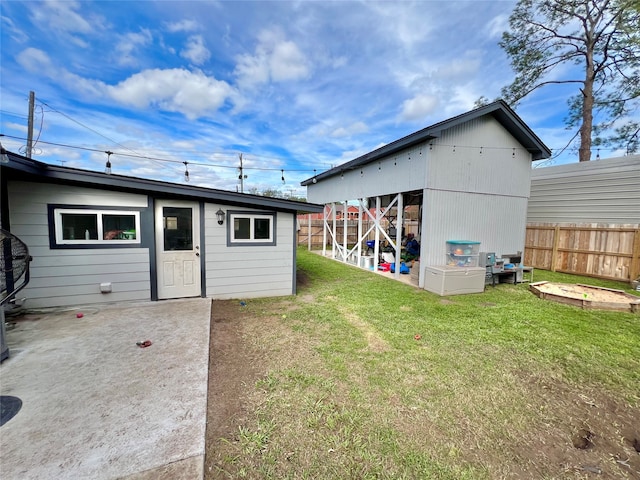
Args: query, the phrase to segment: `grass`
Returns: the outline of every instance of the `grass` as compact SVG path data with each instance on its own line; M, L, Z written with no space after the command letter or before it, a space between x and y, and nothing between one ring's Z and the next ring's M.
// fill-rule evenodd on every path
M616 425L640 419L640 317L632 313L585 310L542 300L530 293L527 286L502 284L483 293L443 298L389 279L299 250L298 267L308 280L295 298L287 298L287 314L282 316L283 299L252 300L247 310L257 317L278 319L267 329L258 322L245 325L245 335L263 356L266 373L249 393L255 416L239 429L238 441L220 446L221 478L405 479L570 478L553 460L565 446L573 428L590 415L583 405L613 403L625 412ZM624 284L535 270L535 280L581 283L624 289Z

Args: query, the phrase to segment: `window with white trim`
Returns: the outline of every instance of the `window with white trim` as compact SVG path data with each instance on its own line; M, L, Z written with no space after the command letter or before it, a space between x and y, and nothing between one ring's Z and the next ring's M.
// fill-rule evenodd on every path
M237 212L229 212L229 243L232 245L246 244L253 245L275 245L275 213L259 213Z
M55 244L60 245L95 245L140 244L140 213L135 211L54 208Z

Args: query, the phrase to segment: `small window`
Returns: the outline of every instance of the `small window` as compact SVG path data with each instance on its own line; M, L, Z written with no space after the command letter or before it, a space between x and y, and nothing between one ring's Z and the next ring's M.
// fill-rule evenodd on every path
M59 245L92 245L107 244L111 245L124 244L139 244L140 218L139 211L92 210L54 208L55 243Z
M230 240L230 245L275 245L275 213L257 213L229 212Z

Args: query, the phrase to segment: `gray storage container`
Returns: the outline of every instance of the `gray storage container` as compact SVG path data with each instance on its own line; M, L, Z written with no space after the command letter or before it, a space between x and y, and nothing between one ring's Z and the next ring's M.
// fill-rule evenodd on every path
M439 266L429 266L425 267L424 289L442 296L475 293L480 293L484 291L486 269L481 267L461 267L443 265Z

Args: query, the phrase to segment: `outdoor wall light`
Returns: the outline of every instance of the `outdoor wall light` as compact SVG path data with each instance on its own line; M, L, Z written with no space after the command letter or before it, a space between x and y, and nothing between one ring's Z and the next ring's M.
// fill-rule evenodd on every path
M219 225L222 225L224 223L225 213L225 212L220 209L218 209L218 210L216 213L217 221Z

